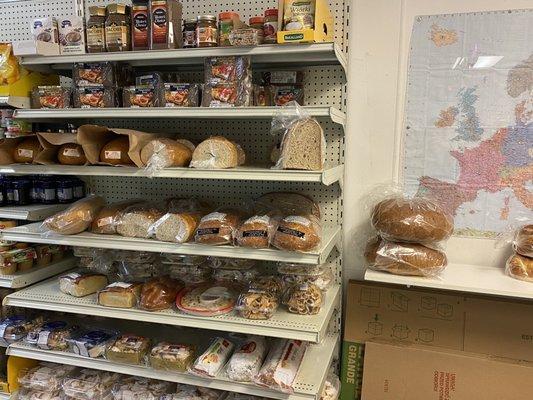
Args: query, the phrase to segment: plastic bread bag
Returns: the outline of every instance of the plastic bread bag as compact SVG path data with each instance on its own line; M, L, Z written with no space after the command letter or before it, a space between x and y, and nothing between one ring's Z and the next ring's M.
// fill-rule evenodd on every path
M231 357L226 367L226 373L229 379L240 382L252 382L253 378L257 375L266 356L268 350L266 341L264 337L255 336L248 337L240 344Z
M75 202L66 209L52 216L45 219L42 225L44 228L55 233L66 235L71 235L80 233L88 229L100 210L105 206L105 201L102 197L95 195L90 195L85 198Z
M234 168L244 164L246 160L246 156L241 146L234 142L222 136L212 136L203 141L194 149L191 161L189 165L191 168L208 169L225 169Z
M96 400L110 398L113 385L122 377L119 374L105 371L100 371L88 369L82 369L78 374L71 376L67 376L62 382L63 393L70 399L81 400Z
M529 224L523 226L516 231L513 242L513 249L519 254L526 257L533 258L533 224Z
M116 86L115 72L113 63L109 62L97 62L93 63L75 63L73 67L72 78L76 87L84 87L97 86L101 85L107 87L112 87Z
M237 284L243 285L247 285L258 276L259 276L260 272L255 268L251 268L246 270L238 269L225 269L219 268L212 271L212 277L215 281L230 282Z
M188 167L192 157L192 149L184 143L170 138L157 138L150 141L142 147L140 155L141 161L145 166L146 171L152 176L158 171L167 168Z
M255 208L263 208L269 210L278 210L283 216L296 215L312 215L317 218L321 218L321 211L319 205L311 198L300 193L292 192L269 192L256 199L255 204Z
M235 241L238 246L254 248L269 248L281 218L280 210L270 209L260 205L255 207L257 209L255 215L243 221L240 225L235 235Z
M259 291L265 291L271 293L276 296L281 296L284 290L284 286L280 276L273 275L263 275L255 278L250 284L249 289Z
M237 301L236 309L243 318L257 320L265 320L269 319L273 316L279 305L279 301L277 296L271 292L264 290L249 289L248 291L241 293Z
M24 338L31 330L35 329L43 324L43 318L39 316L34 318L20 315L14 315L1 320L0 323L0 344L6 347L10 344L18 341Z
M113 400L159 400L160 397L171 392L175 386L175 383L140 377L130 376L120 380L112 387Z
M164 94L165 102L164 107L170 108L175 107L195 107L199 106L199 92L200 92L198 84L186 83L164 83Z
M150 226L164 215L165 211L161 205L149 202L144 202L133 205L127 208L118 215L117 220L117 233L122 236L129 237L146 238L150 238Z
M335 278L334 277L331 264L325 264L310 266L309 265L280 263L278 266L278 273L281 274L283 282L288 286L296 284L310 283L315 285L325 292L333 283Z
M233 242L235 233L239 225L241 218L241 213L235 210L229 209L221 209L219 210L208 214L202 217L195 232L195 242L203 244L215 245L232 244Z
M143 284L139 304L139 308L149 311L158 311L172 308L174 304L177 294L183 285L179 281L166 277L159 277L151 280Z
M168 273L171 278L179 280L183 282L187 285L193 285L203 283L210 281L212 270L208 265L201 264L199 265L170 264L169 264L164 264L165 269Z
M145 337L127 333L119 336L112 345L107 348L105 354L106 359L115 362L134 365L143 365L149 352L150 346L150 339Z
M419 196L410 198L400 195L393 195L379 202L373 207L371 215L371 221L372 225L383 239L394 241L430 244L443 241L449 238L453 232L454 226L453 217L440 206L437 201Z
M277 110L273 118L271 125L271 133L277 143L281 143L279 159L274 167L276 169L317 170L321 170L324 168L326 149L326 143L323 130L319 122L308 114L296 101L290 101Z
M208 262L210 267L214 269L220 269L243 270L248 270L255 266L257 262L255 260L245 259L240 259L220 257L208 257Z
M125 282L144 282L150 279L158 276L162 273L163 269L160 263L156 262L138 262L120 261L117 262L118 278Z
M45 350L66 351L69 349L69 339L80 329L76 326L72 326L64 321L51 321L39 326L34 329L30 330L24 340L27 343Z
M319 400L338 400L340 392L341 384L339 377L335 374L330 372L327 377L325 381L324 386L322 390L321 395Z
M35 390L30 390L22 388L17 391L16 399L19 400L65 400L60 390L45 390L41 391Z
M152 348L149 355L150 365L153 368L159 370L186 372L194 360L195 352L196 350L194 346L183 344L164 342L160 342Z
M150 236L151 236L158 240L167 242L184 243L192 240L202 216L200 212L168 212L152 224L150 228Z
M101 357L104 355L107 348L112 345L118 335L117 331L86 328L76 336L69 340L70 352L86 357L95 358Z
M195 361L189 370L190 373L201 376L214 377L223 369L230 357L234 349L235 345L228 339L222 337L218 337L213 340L209 346Z
M116 261L122 262L139 263L153 263L159 261L158 254L151 252L127 250L113 250L112 258Z
M301 365L304 356L308 346L307 342L296 340L277 339L273 342L266 359L258 374L254 378L254 382L259 385L287 393L293 393L294 389L293 384Z
M529 282L533 282L533 258L526 257L519 254L514 254L510 256L506 262L506 273L513 278Z
M324 301L324 297L323 293L318 286L310 283L301 283L303 284L298 284L288 287L283 297L283 304L287 307L289 312L302 315L314 315L319 313L322 307Z
M116 234L117 218L120 214L124 210L133 205L143 202L143 200L135 199L129 199L107 205L100 210L95 217L92 222L91 227L91 232L99 234Z
M72 366L48 363L41 363L41 364L32 368L22 371L18 378L19 385L23 388L30 390L45 391L49 391L53 392L61 389L62 380L67 376L76 370L76 367Z
M225 314L230 312L234 309L238 295L238 288L231 284L223 282L209 282L196 285L188 285L179 291L176 300L176 307L181 311L187 314L202 316L213 316Z
M320 220L315 215L289 215L283 218L279 223L272 242L273 246L281 250L304 252L310 252L318 249L321 245L322 229Z

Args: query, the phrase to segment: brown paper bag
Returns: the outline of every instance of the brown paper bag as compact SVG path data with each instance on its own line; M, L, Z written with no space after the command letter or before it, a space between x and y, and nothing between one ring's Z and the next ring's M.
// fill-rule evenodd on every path
M15 163L14 156L15 149L18 144L24 140L35 135L26 135L12 138L8 138L0 139L0 165L7 165ZM34 163L35 159L38 155L34 159Z
M40 131L37 135L42 147L43 147L43 151L35 158L34 162L37 164L45 165L58 164L57 155L59 149L63 144L72 143L77 143L77 135L72 133L41 132Z

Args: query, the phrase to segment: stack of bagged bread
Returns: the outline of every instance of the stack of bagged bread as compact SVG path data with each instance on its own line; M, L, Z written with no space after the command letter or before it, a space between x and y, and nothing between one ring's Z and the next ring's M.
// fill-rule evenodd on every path
M513 246L514 254L510 256L506 263L506 270L507 274L516 279L533 282L533 224L529 224L523 226L516 231L513 241Z
M379 202L372 211L371 222L378 235L370 239L366 246L364 256L367 263L370 268L398 275L425 276L434 276L440 273L447 265L446 254L440 250L440 243L448 238L453 232L453 219L436 202L418 197L409 199L401 196L396 196Z

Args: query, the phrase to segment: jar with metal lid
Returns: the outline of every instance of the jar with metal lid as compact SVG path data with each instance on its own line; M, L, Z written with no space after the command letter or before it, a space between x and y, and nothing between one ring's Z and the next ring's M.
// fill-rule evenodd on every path
M197 17L196 39L197 43L197 47L214 47L218 46L218 34L217 21L216 16L210 15L202 15Z
M44 204L53 204L57 202L57 184L56 180L52 177L47 177L41 181L41 202Z
M223 12L219 14L219 46L230 46L229 35L233 31L234 27L234 20L239 19L239 15L234 12Z
M127 5L118 3L120 4L109 4L107 7L107 17L105 23L105 27L106 47L107 51L111 52L130 51L131 47L130 24Z
M278 19L278 9L267 9L264 14L265 16L263 28L264 38L264 43L273 44L277 43Z
M196 32L197 25L197 21L196 17L191 19L185 19L183 23L183 48L192 48L197 47Z
M258 30L263 31L264 21L265 23L265 18L261 16L254 16L249 19L249 25L250 27Z
M89 8L90 16L87 21L86 28L87 45L86 45L88 53L92 53L105 52L106 50L105 30L106 8L102 6L91 6Z
M58 203L69 203L73 201L74 197L74 192L75 180L68 178L66 179L61 179L57 181L57 188L56 193Z
M4 176L0 176L0 206L1 206L5 205L6 201L5 196L5 186L7 181Z
M17 205L25 205L30 204L30 195L29 197L31 183L28 179L24 178L16 178L11 180L9 184L10 190L10 195L8 198L7 204Z
M85 183L81 180L77 178L73 178L73 200L77 200L81 199L86 196L85 195Z

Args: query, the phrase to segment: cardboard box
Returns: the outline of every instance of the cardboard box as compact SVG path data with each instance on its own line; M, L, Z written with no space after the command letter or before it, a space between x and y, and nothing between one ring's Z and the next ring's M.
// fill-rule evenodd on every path
M328 2L325 0L315 0L314 25L314 29L283 30L284 26L284 10L285 0L278 0L278 25L279 29L277 33L277 43L301 43L324 42L333 42L333 33L334 29L333 18L329 9Z
M493 358L476 354L425 346L404 344L398 345L374 342L367 342L362 398L366 400L397 400L401 399L416 400L530 400L533 392L533 363L519 362Z

